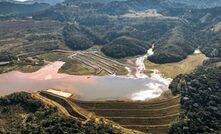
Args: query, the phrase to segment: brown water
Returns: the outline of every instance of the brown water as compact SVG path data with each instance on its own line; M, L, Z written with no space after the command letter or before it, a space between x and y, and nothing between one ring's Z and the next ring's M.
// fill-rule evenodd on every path
M22 91L26 91L30 92L49 88L53 88L58 89L76 94L78 97L78 99L85 100L102 100L121 99L142 100L149 99L157 97L165 90L167 90L170 80L162 78L159 74L154 73L149 77L142 78L138 78L111 76L78 76L65 74L61 74L57 73L59 69L65 62L54 62L44 67L38 71L33 73L23 73L16 71L11 72L0 75L0 95L6 95L15 92Z

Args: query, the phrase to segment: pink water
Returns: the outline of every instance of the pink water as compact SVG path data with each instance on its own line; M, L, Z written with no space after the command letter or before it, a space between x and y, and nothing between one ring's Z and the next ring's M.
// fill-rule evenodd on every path
M16 71L14 71L0 75L0 94L1 96L9 94L14 92L23 91L31 92L44 89L51 88L59 89L65 91L71 92L78 96L78 99L87 100L122 99L143 100L157 97L165 90L167 90L168 84L153 77L151 78L143 78L137 79L124 77L108 76L78 76L65 74L61 74L57 73L59 69L65 62L54 62L44 67L38 71L33 73L23 73Z

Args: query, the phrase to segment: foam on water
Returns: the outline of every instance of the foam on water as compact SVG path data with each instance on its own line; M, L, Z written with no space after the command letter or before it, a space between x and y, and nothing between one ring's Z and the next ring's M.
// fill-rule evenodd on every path
M141 91L136 92L131 95L131 99L136 101L138 100L142 101L158 97L162 94L163 91L167 90L170 83L171 83L172 79L168 78L165 78L160 75L158 70L152 70L153 72L149 78L146 74L144 74L145 67L144 60L148 58L147 57L154 54L153 50L154 48L154 46L151 46L153 47L149 49L145 55L138 58L137 57L136 64L138 67L137 66L137 71L135 77L137 78L141 78L153 81L155 82L151 82L145 85L145 88L140 90Z

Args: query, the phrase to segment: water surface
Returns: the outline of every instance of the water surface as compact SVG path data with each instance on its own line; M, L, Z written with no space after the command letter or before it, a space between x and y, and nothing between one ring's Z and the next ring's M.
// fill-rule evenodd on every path
M1 96L20 91L25 91L30 92L52 88L58 89L63 91L67 91L74 94L81 100L88 100L86 101L95 100L111 100L115 99L122 100L145 100L155 98L161 95L162 91L168 90L168 86L171 81L171 79L164 78L154 70L150 77L149 77L143 73L145 69L144 61L148 55L154 54L153 53L151 48L146 55L137 58L136 63L137 67L135 75L132 75L130 70L127 66L129 73L127 76L78 76L74 75L62 74L58 73L58 71L62 66L65 63L60 61L54 62L49 64L37 71L32 73L23 73L16 71L14 71L0 75L0 94Z
M6 95L15 92L22 91L26 91L30 92L50 88L60 89L66 91L68 91L77 95L79 99L84 100L91 100L122 99L143 100L157 97L165 90L167 90L168 85L170 81L161 77L157 74L153 73L151 77L134 78L130 77L110 76L78 76L65 74L61 74L57 73L59 69L64 63L59 61L47 65L38 71L33 73L23 73L16 71L14 71L0 75L0 95Z

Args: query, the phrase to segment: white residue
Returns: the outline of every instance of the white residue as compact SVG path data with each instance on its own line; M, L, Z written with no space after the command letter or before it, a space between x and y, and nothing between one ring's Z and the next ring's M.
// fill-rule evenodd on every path
M162 77L162 76L159 72L158 70L151 70L154 72L152 73L150 78L154 80L158 80L156 81L163 83L165 85L169 85L171 83L172 79L170 78L166 78Z
M154 46L153 44L152 48L150 48L147 52L148 56L155 54L154 53L153 48L154 50Z
M132 100L137 101L142 101L155 98L160 96L163 92L164 91L168 89L168 87L172 80L171 78L165 78L160 75L158 71L159 70L153 70L153 72L150 77L149 79L156 81L154 82L153 82L146 84L146 88L138 92L133 93L131 97Z
M67 92L55 90L53 89L47 89L46 91L60 96L67 98L71 96L72 94Z
M146 53L145 55L140 57L136 59L136 65L137 67L135 77L138 78L147 78L148 77L145 73L144 75L145 67L144 61L148 58L147 57L154 54L153 50L154 46L153 44L152 48L151 48L147 51L147 55Z
M196 49L194 52L194 54L200 54L201 53L200 49Z
M120 16L123 17L134 18L138 18L143 17L141 18L150 17L162 17L163 15L159 13L158 13L156 9L147 9L149 10L141 11L136 11L130 10L130 12Z
M155 98L160 96L163 91L162 89L162 85L158 83L148 83L147 85L146 83L147 89L143 90L140 91L133 94L132 93L131 99L134 101L143 101L149 99Z
M145 67L144 61L148 58L147 57L154 54L153 50L154 46L148 50L146 55L139 57L136 61L136 65L138 66L136 72L135 77L138 78L146 78L156 81L146 84L146 88L137 92L136 92L131 95L131 99L135 101L139 101L138 100L142 101L158 97L162 94L163 91L167 90L170 83L171 83L172 79L168 78L166 78L162 77L158 70L151 70L154 72L148 77L145 73L144 75Z
M148 55L147 53L146 55L145 55L141 57L137 58L136 63L137 68L136 71L135 77L138 78L147 78L147 76L148 75L144 74L145 67L144 60L147 59Z

